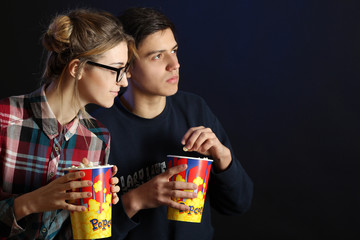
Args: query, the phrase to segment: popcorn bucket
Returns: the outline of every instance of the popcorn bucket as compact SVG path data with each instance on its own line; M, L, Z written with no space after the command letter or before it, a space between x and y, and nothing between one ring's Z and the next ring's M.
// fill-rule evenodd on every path
M106 165L104 166L100 166L80 168L69 168L64 171L68 172L81 171L85 172L85 176L80 180L88 180L93 182L93 185L88 187L84 187L80 189L73 189L74 192L92 192L92 197L89 198L77 199L68 202L77 205L83 205L88 209L84 212L78 212L72 211L70 213L73 235L73 239L97 239L111 237L112 213L112 196L110 186L110 179L112 176L112 165Z
M213 160L205 158L195 158L183 156L168 155L168 167L170 168L177 165L186 164L189 166L186 170L175 175L170 178L170 181L174 181L191 182L197 184L198 188L193 191L197 193L197 198L190 199L180 198L173 198L171 199L181 204L184 204L190 207L189 211L182 211L168 206L168 214L167 218L170 220L182 221L187 222L200 223L203 211L207 188L208 181L210 173L211 165ZM183 190L186 191L191 191L193 190Z

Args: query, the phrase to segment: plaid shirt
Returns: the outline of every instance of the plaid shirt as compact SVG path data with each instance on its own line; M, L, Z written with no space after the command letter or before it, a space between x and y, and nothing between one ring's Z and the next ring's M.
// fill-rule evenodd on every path
M56 120L55 116L51 110L42 87L36 91L27 95L9 97L0 101L0 204L0 237L15 239L53 239L58 232L69 215L67 210L48 211L27 216L19 221L15 219L13 207L14 198L21 194L30 192L45 185L64 174L63 169L75 165L79 165L83 157L87 157L90 161L102 164L108 163L110 135L107 129L95 119L91 119L91 124L87 124L80 114L69 123L63 126Z

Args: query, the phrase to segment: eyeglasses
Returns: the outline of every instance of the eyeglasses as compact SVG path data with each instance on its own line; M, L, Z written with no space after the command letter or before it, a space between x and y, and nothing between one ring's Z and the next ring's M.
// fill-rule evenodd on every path
M119 83L122 79L126 72L128 71L129 66L128 62L125 66L126 67L116 68L109 66L94 62L90 61L87 61L88 64L99 67L111 70L116 72L117 74L116 78L116 82Z

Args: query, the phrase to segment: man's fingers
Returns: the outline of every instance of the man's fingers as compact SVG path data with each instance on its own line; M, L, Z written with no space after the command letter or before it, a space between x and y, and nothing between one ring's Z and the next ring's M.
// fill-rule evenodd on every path
M176 202L171 200L167 205L173 208L183 211L188 211L190 209L189 206L188 206L184 204L180 204Z
M172 167L165 172L164 174L169 178L176 174L177 174L185 170L186 170L187 166L187 164L183 164L179 165Z
M184 143L185 145L184 147L188 150L198 149L202 144L204 142L209 138L215 137L211 129L202 127L201 129L196 129L198 130L193 131L191 135L187 137L187 138Z
M196 131L200 129L201 129L205 128L203 126L199 126L197 127L193 127L188 130L184 135L181 141L181 142L184 146L188 140L189 137Z
M193 190L197 189L198 186L194 183L189 182L175 181L171 181L167 184L169 184L169 188L175 190Z
M197 197L197 193L196 193L192 191L186 190L188 191L174 190L170 192L170 196L173 198L187 198L185 199L191 198L189 199L195 198Z

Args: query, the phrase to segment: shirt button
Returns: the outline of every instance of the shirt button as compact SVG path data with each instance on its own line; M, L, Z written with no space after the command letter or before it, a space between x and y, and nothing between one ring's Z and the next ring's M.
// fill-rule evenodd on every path
M44 229L43 227L41 231L44 233L48 230L44 227Z
M59 148L57 147L55 147L55 151L58 152Z
M54 176L54 172L50 172L50 177L53 177Z

